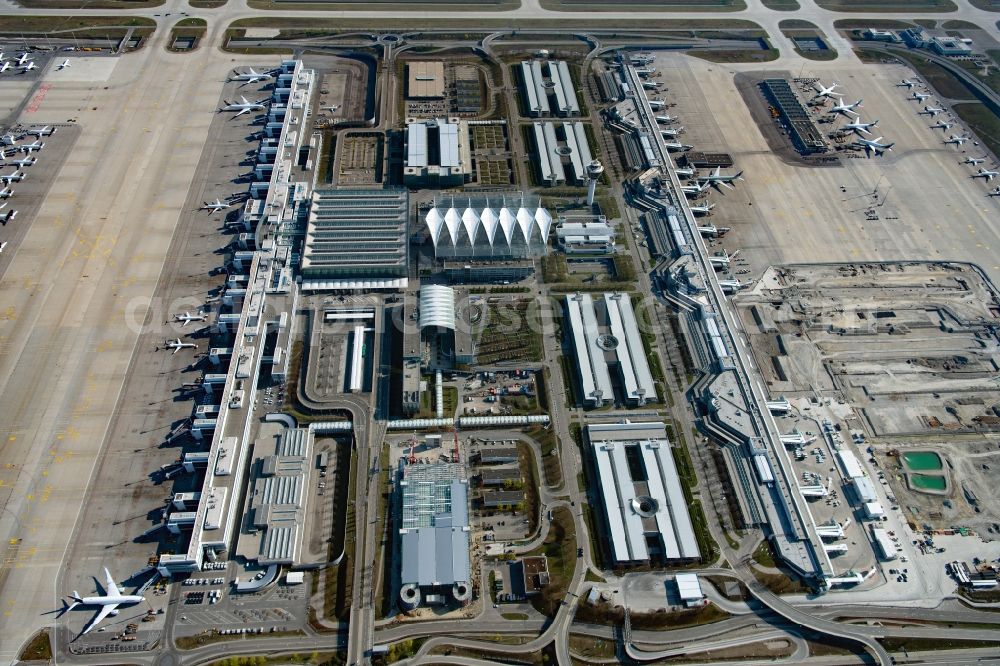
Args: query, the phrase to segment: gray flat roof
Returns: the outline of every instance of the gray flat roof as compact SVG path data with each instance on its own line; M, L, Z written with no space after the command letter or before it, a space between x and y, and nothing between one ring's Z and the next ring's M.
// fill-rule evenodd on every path
M405 465L399 487L401 506L400 519L401 583L405 585L414 583L423 586L453 585L458 582L468 582L470 578L468 488L464 475L464 465L455 463Z

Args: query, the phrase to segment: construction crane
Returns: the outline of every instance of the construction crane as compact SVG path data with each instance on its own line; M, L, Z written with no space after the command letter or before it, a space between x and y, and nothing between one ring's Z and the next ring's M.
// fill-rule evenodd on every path
M407 460L408 464L415 464L417 461L415 454L416 436L414 435L411 439L411 444L409 454Z

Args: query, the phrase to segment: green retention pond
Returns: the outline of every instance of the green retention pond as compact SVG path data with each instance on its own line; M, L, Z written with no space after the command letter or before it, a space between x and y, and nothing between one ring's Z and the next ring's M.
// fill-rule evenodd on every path
M908 469L914 471L938 471L943 469L943 463L941 457L936 453L932 451L915 451L903 453L902 457Z
M942 492L946 490L947 486L946 477L942 475L932 475L915 473L908 475L909 482L915 489L933 491L938 491Z

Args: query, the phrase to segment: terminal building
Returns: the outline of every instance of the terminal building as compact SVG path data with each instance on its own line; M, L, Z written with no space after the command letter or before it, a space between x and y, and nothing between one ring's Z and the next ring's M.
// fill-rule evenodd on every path
M437 187L446 188L460 186L471 180L473 173L468 122L457 117L426 120L408 118L405 139L405 159L403 173L404 183L409 187Z
M440 285L423 285L419 293L419 318L420 336L423 343L429 345L429 350L425 355L421 350L421 357L427 359L427 365L432 368L451 367L458 365L470 365L474 362L475 352L468 315L466 294L451 287Z
M563 122L558 130L553 122L533 122L533 130L535 149L535 165L539 180L551 186L569 183L579 186L585 185L587 181L587 166L593 161L585 128L582 122ZM567 165L571 173L567 175Z
M556 228L556 237L559 248L567 254L580 254L599 255L610 254L615 251L615 231L604 216L590 217L567 216L559 218Z
M305 208L309 205L309 182L295 177L311 178L311 172L295 169L303 149L308 150L308 138L302 134L316 81L315 72L298 60L284 60L279 66L267 111L256 171L261 179L252 183L240 223L252 237L253 249L236 251L232 260L241 272L230 283L220 305L231 311L220 312L219 330L232 335L224 346L226 354L217 354L221 367L204 376L204 385L216 410L192 420L190 434L206 448L185 453L182 471L198 475L195 488L197 499L184 500L185 511L168 517L187 539L172 552L160 555L157 566L160 575L168 576L199 571L204 562L228 556L244 523L247 491L247 459L254 444L251 434L254 423L255 391L262 369L280 373L283 363L268 359L270 340L289 340L287 313L293 309L292 274L294 270L290 236L300 233ZM283 514L288 497L276 495L262 504L260 531L268 547L251 553L257 558L278 560L295 559L295 539L280 544L282 529L295 524L294 515Z
M657 401L657 393L629 294L604 293L596 303L590 293L578 293L566 296L565 303L578 383L584 406L597 407L615 403L615 394L611 378L612 369L616 372L623 390L622 403L638 406Z
M304 252L301 264L302 288L307 291L397 290L407 286L409 197L407 190L400 188L384 189L324 189L314 191L309 209Z
M524 109L531 118L551 115L568 116L579 116L581 112L575 88L566 61L545 61L533 60L521 62L521 91Z
M526 259L541 256L547 252L549 235L553 220L548 210L539 206L539 198L535 195L516 192L466 195L439 195L424 218L437 260L476 260L480 261Z
M462 606L468 605L472 598L470 548L469 497L464 465L459 463L405 464L401 461L397 514L401 561L399 602L402 610L412 610L422 605L440 605L452 603Z
M609 552L616 565L698 560L701 555L683 491L663 422L626 422L611 424L589 424L586 428L588 446L597 480L600 485L605 525L609 542Z

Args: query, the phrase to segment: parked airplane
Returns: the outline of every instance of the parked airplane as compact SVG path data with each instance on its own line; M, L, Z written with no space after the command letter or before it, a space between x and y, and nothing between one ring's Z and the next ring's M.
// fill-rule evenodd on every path
M58 64L57 67L57 71L60 70L67 68L71 66L70 61L66 58L63 62Z
M859 99L858 101L852 104L844 104L842 101L837 104L828 110L829 113L839 113L846 116L850 114L857 116L861 115L853 110L862 106L862 99Z
M0 191L0 199L6 199L13 195L14 191L8 186L4 186Z
M688 196L697 196L706 190L710 187L708 183L699 182L691 185L682 185L681 189L684 194Z
M18 150L27 154L33 151L39 151L44 147L44 143L37 140L35 142L28 144L23 144L17 147Z
M954 124L942 120L937 122L928 128L934 129L938 129L947 130L954 126Z
M868 156L870 157L872 153L880 157L885 151L890 151L894 145L894 143L885 144L880 143L883 137L880 136L873 140L859 138L855 140L855 146L863 148Z
M656 121L661 124L670 124L675 122L680 118L676 117L667 115L659 115L655 117Z
M723 228L721 229L714 225L699 225L698 230L701 235L707 237L716 237L725 233L729 229Z
M732 183L737 180L743 180L742 175L743 171L740 171L735 174L725 176L721 175L721 167L717 167L713 172L706 176L699 176L698 181L711 185L722 185L734 190Z
M736 258L740 252L740 250L738 250L732 254L727 254L724 249L720 254L709 255L708 259L715 269L728 269L730 262Z
M320 106L320 110L322 111L324 110L328 111L332 113L337 111L340 107L340 105L332 105L328 106Z
M670 138L675 138L678 134L684 130L683 126L678 128L669 128L661 129L660 132L662 136Z
M983 177L987 182L991 182L995 177L1000 176L1000 172L988 170L981 168L976 172L978 173L972 175L972 178L976 178Z
M730 280L720 280L719 284L725 293L730 294L738 292L741 289L749 286L750 282L743 283L736 279Z
M952 135L942 143L947 144L954 144L960 146L971 139L969 136L958 136Z
M25 175L23 172L16 170L10 174L0 174L0 182L5 184L9 184L13 182L19 182L24 179Z
M34 165L37 161L37 158L31 157L20 159L9 159L3 158L3 164L5 165L9 164L18 166L19 167L25 167Z
M38 67L34 61L29 61L29 62L21 66L22 71L29 71L34 69Z
M18 210L9 210L0 214L0 224L4 225L8 222L16 217ZM4 202L6 203L0 204L0 209L5 208L8 202Z
M226 209L230 208L234 204L228 203L224 203L218 198L213 202L205 202L201 208L203 210L208 210L212 212L219 212Z
M908 99L921 102L930 97L931 95L927 93L921 93L914 91Z
M268 80L272 78L272 74L269 72L256 72L251 66L246 73L238 73L234 69L234 75L229 80L230 82L237 81L241 81L245 84L258 82L264 80Z
M186 343L181 341L179 337L178 339L172 341L168 340L165 345L165 347L173 349L172 354L175 354L182 349L191 348L197 348L197 345L194 343Z
M690 210L696 215L708 215L711 213L711 209L714 208L715 204L709 204L707 205L690 206Z
M27 52L23 52L16 60L17 66L22 66L26 63L30 61L30 57Z
M43 136L48 136L56 132L58 128L51 126L47 125L39 128L31 128L23 132L27 135L31 135L40 138Z
M0 136L0 145L5 146L15 146L16 142L19 139L12 133L7 133Z
M992 190L987 195L991 197L996 196L1000 196L1000 186L998 186Z
M979 158L975 158L970 156L965 159L962 163L965 164L977 165L986 162L986 157L985 155Z
M687 151L693 148L693 145L684 144L677 142L665 142L664 144L668 151L674 152L679 151Z
M923 110L918 113L920 115L929 115L934 118L936 115L945 111L945 109L938 107L925 106Z
M870 129L877 126L879 119L869 123L860 122L860 115L856 122L846 124L839 129L844 130L848 130L857 133L871 134Z
M79 606L100 606L99 612L83 630L80 635L85 634L92 630L101 622L109 616L115 616L119 614L118 607L124 605L131 605L144 602L145 598L141 595L123 595L107 569L105 567L106 583L106 594L87 597L83 597L75 590L71 596L74 601L67 609L67 611Z
M205 315L199 314L192 315L186 311L181 315L175 315L175 321L182 322L182 327L185 326L193 321L205 321L206 317Z
M237 111L234 117L237 117L251 111L263 111L266 105L266 99L256 102L250 102L242 95L239 102L227 102L221 110L224 111Z
M842 97L842 94L833 92L835 88L839 87L839 83L834 83L828 87L824 87L821 83L817 83L814 88L817 94L812 99L827 98Z
M1 67L0 65L0 73L8 71L12 67L10 61L4 61L2 65Z
M904 79L897 83L895 87L905 87L911 89L920 82L917 80L912 81L908 79Z

